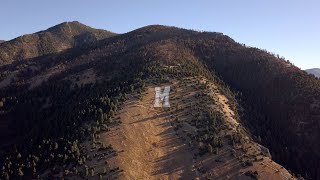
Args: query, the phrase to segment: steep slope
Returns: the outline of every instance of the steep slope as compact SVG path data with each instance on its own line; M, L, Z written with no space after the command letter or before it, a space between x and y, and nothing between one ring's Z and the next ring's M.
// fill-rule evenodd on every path
M204 103L189 106L197 108L187 119L196 119L193 123L206 133L201 133L193 139L202 144L191 149L204 157L218 158L208 154L209 145L216 136L209 133L219 133L221 129L210 125L212 118L233 126L230 130L231 137L219 136L221 140L216 139L212 145L213 150L220 152L236 150L234 154L238 160L232 159L231 167L222 165L219 170L208 167L218 162L206 161L205 166L199 165L203 177L210 176L228 178L229 173L233 174L232 179L241 176L241 171L252 177L257 177L256 170L260 178L268 178L269 174L280 173L270 177L277 178L284 174L288 177L287 171L274 162L267 163L269 157L260 158L261 148L257 142L269 148L273 159L295 173L318 179L319 137L317 120L319 116L319 80L298 69L289 63L259 49L248 48L219 33L199 32L164 26L148 26L128 33L108 38L86 47L77 47L62 52L2 66L0 67L1 121L1 141L5 167L2 175L17 177L22 174L11 169L20 169L27 176L35 177L39 175L44 177L59 176L75 176L84 178L102 176L126 175L126 164L117 164L117 158L126 158L126 151L120 152L122 147L106 135L100 134L106 131L127 133L124 128L132 122L126 116L122 119L114 118L115 113L122 113L121 108L134 111L127 106L122 106L129 94L136 93L141 97L147 83L152 86L175 79L179 81L187 77L205 77L213 87L213 96L218 102L210 101L208 105L221 106L221 114L214 111L214 118L206 116ZM20 163L27 163L36 159L37 163L31 167L22 167ZM108 164L112 162L114 166L109 168L99 166L95 169L97 164ZM162 150L159 146L159 153L164 155L171 152ZM241 125L240 130L231 131L237 124ZM181 125L189 122L179 122L175 126L180 129ZM184 131L178 130L177 136L183 136ZM67 169L60 167L61 164L69 164ZM181 173L173 173L173 177L181 176ZM162 120L172 120L165 117L158 117ZM166 170L159 166L160 172L166 172ZM251 144L247 147L245 143L248 139ZM152 118L147 124L142 123L142 127L152 122ZM226 152L226 159L232 157ZM192 112L191 107L183 107ZM156 132L167 131L160 128ZM155 126L160 119L155 119ZM145 116L137 116L138 120ZM112 128L120 128L119 132ZM118 126L123 121L124 126ZM228 141L235 146L229 146ZM261 164L255 160L262 160ZM187 154L192 151L183 151ZM106 138L101 141L102 136ZM179 162L175 166L180 166Z
M314 69L310 69L304 70L310 74L312 74L316 76L316 77L320 77L320 69L318 68L312 68Z
M263 144L270 148L272 155L276 161L282 163L298 174L314 178L319 177L320 168L319 170L320 155L318 150L320 147L318 140L320 137L319 128L320 106L320 81L316 78L311 76L283 59L280 59L268 52L254 48L248 48L243 45L235 43L231 40L227 38L221 38L218 40L205 40L195 45L198 49L198 57L210 67L216 71L229 86L241 93L239 99L244 109L242 116L253 134L262 139Z
M66 22L55 26L43 31L28 35L25 35L0 44L0 65L13 63L13 61L17 61L58 52L77 46L80 46L93 43L99 40L115 35L114 33L108 31L96 29L86 26L78 22L74 21L75 22Z
M146 93L140 100L134 97L130 98L123 108L119 112L119 117L123 123L117 128L111 129L111 131L102 133L101 138L102 143L110 144L119 152L117 156L111 158L108 162L110 168L119 167L124 171L117 178L122 179L231 179L250 179L251 176L261 179L288 179L292 177L287 171L277 164L270 160L269 156L261 151L261 146L255 143L247 137L239 124L233 116L234 112L229 105L227 98L219 92L216 85L202 77L187 77L189 78L170 79L170 81L160 86L170 85L173 91L170 95L170 99L171 109L153 107L155 94L154 87L160 84L148 84L146 88ZM206 115L211 113L210 123L205 124ZM232 141L232 137L240 137L240 141ZM220 113L226 116L219 116ZM200 116L196 115L199 112Z

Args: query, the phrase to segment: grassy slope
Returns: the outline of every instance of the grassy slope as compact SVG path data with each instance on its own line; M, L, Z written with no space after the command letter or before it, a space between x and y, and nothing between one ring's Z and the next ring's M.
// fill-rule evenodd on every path
M238 111L242 116L241 121L249 127L252 133L262 139L262 143L270 147L273 156L288 167L298 173L308 172L309 176L315 177L317 172L316 165L319 156L316 151L311 151L311 145L315 149L319 149L316 119L319 115L319 109L316 103L319 102L318 90L320 86L318 80L286 62L264 51L252 48L248 48L235 42L231 39L218 33L202 33L164 26L149 26L132 32L103 40L85 49L77 48L59 54L36 58L24 63L10 65L1 67L1 84L5 79L15 77L10 86L6 86L0 90L4 97L17 97L19 103L14 99L6 102L5 111L13 113L19 110L25 112L26 122L32 124L36 113L42 118L43 111L36 109L22 109L36 103L40 107L47 104L43 98L35 99L31 102L29 97L46 90L43 85L36 86L31 92L26 92L34 80L51 73L49 84L51 88L57 86L63 80L72 80L68 84L74 85L77 78L87 73L87 69L93 69L98 81L91 81L92 85L107 82L114 83L121 76L123 80L137 74L143 79L152 76L162 80L176 75L199 75L214 76L214 71L221 76L222 82L217 78L211 79L215 83L219 82L221 90L236 104L236 100L228 88L222 84L226 83L233 89L240 91L242 100L237 101L246 109ZM55 94L43 93L43 97L49 96L51 102L47 108L54 107L58 125L65 120L65 116L61 116L64 107L58 108L58 104L66 101L67 96L56 99L55 92L66 92L70 90L61 89L57 91L51 91ZM71 109L76 107L79 98L85 101L90 100L79 92L78 96L68 103ZM165 73L161 71L161 65L174 66L178 65L183 68L176 70L169 70ZM19 116L4 116L9 121L21 121ZM74 115L68 115L68 121L74 121ZM80 86L81 92L85 94L88 89ZM98 96L98 89L90 89ZM282 151L287 146L290 150ZM296 143L290 140L293 136ZM310 160L313 163L307 164ZM303 126L298 122L303 122ZM210 68L209 72L206 66Z
M35 57L58 52L74 47L92 43L105 38L116 35L113 33L108 31L96 29L86 26L78 22L67 22L60 24L43 31L38 32L33 34L25 35L0 44L0 65L13 63L13 61L27 59Z

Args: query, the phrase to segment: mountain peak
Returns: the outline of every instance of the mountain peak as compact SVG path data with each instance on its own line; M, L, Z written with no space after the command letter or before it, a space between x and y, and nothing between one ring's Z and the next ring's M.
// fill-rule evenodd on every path
M305 71L309 73L310 74L312 74L316 76L316 77L320 77L320 68L314 68L310 69L306 69Z
M77 21L65 21L67 22L63 22L47 29L46 31L49 30L54 29L67 27L78 28L90 28L92 27L86 26L87 25L81 23Z
M247 47L220 33L192 31L180 28L160 25L150 25L95 44L66 52L58 52L90 42L94 42L106 35L106 31L94 29L77 22L64 22L47 30L18 38L0 45L0 62L5 58L23 58L55 53L34 59L0 67L0 108L1 114L0 139L1 144L6 146L8 160L0 176L20 169L29 173L29 169L20 166L34 160L33 156L40 159L34 167L39 176L46 170L47 176L67 176L73 179L80 179L87 173L87 168L72 168L75 163L96 168L94 173L92 168L89 173L113 179L119 171L123 179L137 178L146 173L146 179L164 179L170 177L180 177L181 171L190 167L196 167L183 175L211 179L247 179L251 177L257 179L296 179L285 169L287 168L299 176L303 175L315 179L319 176L319 153L320 81L286 61L258 48ZM171 89L170 96L171 109L154 109L154 88L168 85ZM146 152L161 152L161 157ZM77 147L81 147L81 151L67 151ZM63 168L60 156L68 158L63 163ZM101 173L108 163L108 171ZM39 139L31 142L28 138ZM32 159L27 156L32 151ZM276 164L271 158L283 165ZM92 157L90 162L84 160Z
M0 50L0 65L5 64L9 64L16 60L20 60L32 58L39 56L60 52L67 49L78 46L82 46L86 44L90 44L102 39L115 35L116 34L109 31L99 29L95 29L85 25L77 21L70 22L64 22L55 26L51 27L46 30L42 31L32 34L24 35L7 42L1 43Z
M152 33L156 32L165 31L176 30L180 28L178 28L173 26L169 26L163 25L156 24L152 25L149 25L139 28L133 31L135 32L148 33Z

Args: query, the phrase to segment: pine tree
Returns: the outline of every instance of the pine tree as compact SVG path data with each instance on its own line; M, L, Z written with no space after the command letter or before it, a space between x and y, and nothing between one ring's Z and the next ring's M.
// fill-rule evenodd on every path
M208 147L208 151L209 153L213 153L213 148L209 143Z
M94 168L91 168L90 171L90 175L93 176L94 176Z
M24 174L22 170L22 167L19 167L17 170L17 175L21 177L25 175Z

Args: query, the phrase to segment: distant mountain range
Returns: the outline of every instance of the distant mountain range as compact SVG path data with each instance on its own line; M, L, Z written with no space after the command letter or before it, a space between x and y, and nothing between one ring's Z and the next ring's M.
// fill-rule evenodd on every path
M0 43L6 42L4 40L0 40Z
M49 54L60 52L73 47L86 45L91 44L99 40L115 35L116 34L105 30L95 29L88 26L82 24L76 21L71 22L67 22L59 24L44 31L42 31L32 34L24 35L15 39L1 43L0 48L0 65L12 63L14 61L26 59Z
M307 72L316 76L316 77L320 77L320 68L314 68L305 70Z

